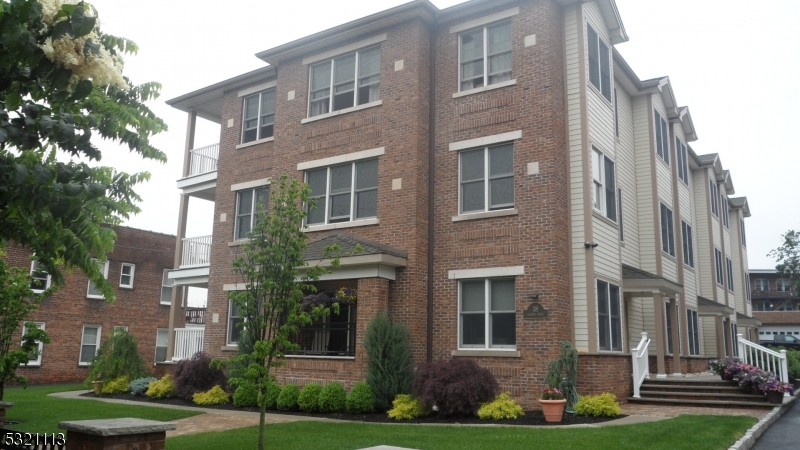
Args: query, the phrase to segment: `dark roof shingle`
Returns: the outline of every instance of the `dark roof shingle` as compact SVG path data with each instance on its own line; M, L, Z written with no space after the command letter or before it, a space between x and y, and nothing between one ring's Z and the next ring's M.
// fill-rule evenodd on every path
M359 244L363 250L353 256L384 254L405 258L408 256L408 252L361 237L349 233L337 232L328 235L309 243L304 253L304 257L305 261L326 259L324 252L326 247L331 245L338 244L343 253L348 253L353 251Z

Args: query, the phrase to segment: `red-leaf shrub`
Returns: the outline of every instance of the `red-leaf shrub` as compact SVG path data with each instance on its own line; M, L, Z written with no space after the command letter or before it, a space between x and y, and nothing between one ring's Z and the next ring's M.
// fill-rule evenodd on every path
M217 385L221 386L223 389L227 387L227 378L222 370L211 368L210 365L212 358L207 354L199 351L188 360L183 360L177 363L174 370L173 375L175 386L175 395L185 399L192 400L194 393L205 392Z
M428 363L421 365L416 372L412 387L413 394L420 398L424 407L431 410L436 405L439 413L446 416L457 415L474 415L482 403L492 401L499 392L499 386L496 380L489 370L481 367L471 359L452 359L451 360Z

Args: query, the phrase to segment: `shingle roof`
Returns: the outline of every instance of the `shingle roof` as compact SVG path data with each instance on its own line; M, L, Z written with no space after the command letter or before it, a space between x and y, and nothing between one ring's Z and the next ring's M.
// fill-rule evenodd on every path
M697 296L698 306L714 306L712 307L721 306L726 306L711 300L703 297Z
M662 279L664 278L656 275L634 267L627 265L623 264L622 269L622 275L623 279Z
M731 206L737 208L742 207L746 204L747 198L745 197L729 197L728 199Z
M353 251L359 244L363 250L353 256L384 254L405 258L408 256L408 252L348 233L340 232L331 234L309 243L304 253L304 257L305 261L326 259L324 251L327 246L338 244L343 253L348 253Z
M703 163L712 163L716 160L718 156L716 153L714 153L710 154L698 155L698 159Z

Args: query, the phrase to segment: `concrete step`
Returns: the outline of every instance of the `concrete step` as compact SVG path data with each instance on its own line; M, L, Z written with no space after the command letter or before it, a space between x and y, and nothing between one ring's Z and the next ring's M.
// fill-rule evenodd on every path
M724 387L728 386L737 387L738 383L735 381L711 380L694 380L690 378L664 378L658 379L654 378L644 379L643 385L655 384L662 385L691 386Z
M715 393L701 392L653 391L642 389L640 392L642 398L687 400L720 401L733 401L753 403L766 403L768 398L764 395L755 395L740 393Z
M649 391L688 392L725 393L745 393L736 386L730 386L726 385L718 386L698 386L674 384L664 384L644 383L641 388Z
M674 399L638 398L628 397L628 402L634 404L652 405L673 406L693 406L702 407L725 408L743 408L766 409L771 409L778 405L775 404L756 402L726 401L712 400L688 400Z

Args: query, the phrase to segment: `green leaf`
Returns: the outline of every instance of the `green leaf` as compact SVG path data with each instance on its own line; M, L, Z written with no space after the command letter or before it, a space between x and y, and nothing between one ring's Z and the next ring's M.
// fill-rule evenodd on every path
M51 36L52 40L57 40L64 36L69 34L72 32L72 28L68 20L63 20L63 21L56 23L53 28L52 34Z
M8 136L8 135L5 129L4 128L0 128L0 143L5 142Z
M93 84L90 80L81 80L75 85L73 95L69 98L74 101L78 101L83 99L87 97L91 93Z
M96 17L87 16L83 13L85 12L83 6L78 5L73 12L71 17L73 36L76 37L81 37L90 33L94 29L96 22Z

